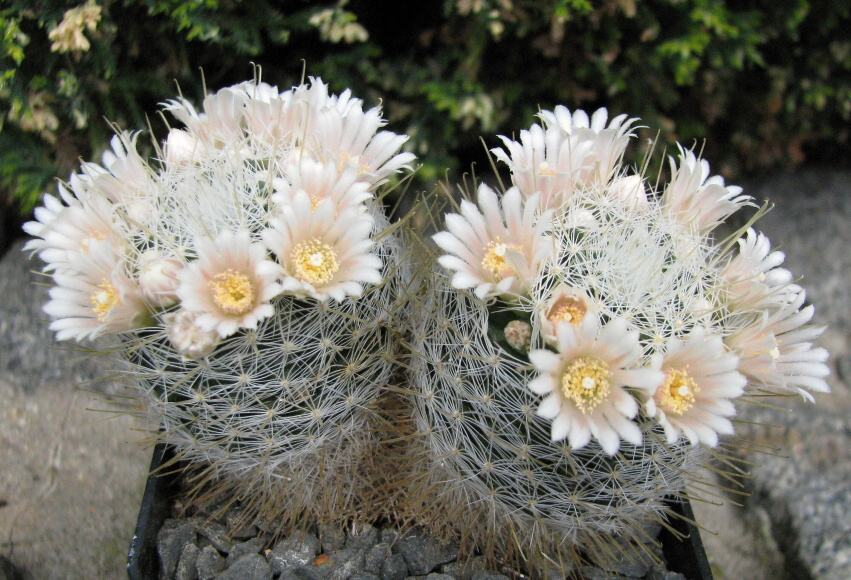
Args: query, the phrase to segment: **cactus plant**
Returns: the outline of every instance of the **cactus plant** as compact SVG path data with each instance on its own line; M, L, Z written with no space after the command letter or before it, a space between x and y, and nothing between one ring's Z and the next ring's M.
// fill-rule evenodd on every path
M48 195L27 229L34 237L28 248L40 254L55 282L46 310L59 339L102 339L94 346L123 358L122 375L138 389L159 430L159 438L177 448L177 458L189 464L189 494L200 502L241 499L247 516L283 526L350 517L365 509L357 493L369 476L375 438L369 426L375 401L394 369L396 320L405 300L406 265L400 258L400 237L382 209L383 184L410 166L414 155L398 152L406 138L380 129L384 123L379 108L367 109L347 91L333 96L319 78L282 92L258 80L225 88L206 97L201 111L182 98L166 102L164 109L180 122L156 148L158 157L146 162L136 151L137 135L119 131L101 165L87 162L60 190L62 201Z
M749 229L736 254L732 249L747 226L727 239L715 238L716 227L753 200L718 177L710 177L708 164L684 148L671 161L671 180L657 191L642 172L620 162L633 133L634 120L559 108L541 113L542 123L520 132L519 142L507 138L492 152L511 172L511 187L499 194L481 183L474 200L465 199L437 225L435 257L444 270L432 276L433 260L424 267L422 290L414 314L410 369L412 413L412 473L406 476L409 514L433 530L461 539L469 554L476 549L493 559L510 561L533 573L555 568L566 574L586 561L613 569L621 558L655 558L648 529L672 516L665 500L683 497L698 468L709 459L726 461L734 476L742 476L718 435L732 435L735 406L749 397L826 390L826 352L810 343L823 329L808 325L813 308L801 309L804 293L781 266L782 254L770 251L768 240Z

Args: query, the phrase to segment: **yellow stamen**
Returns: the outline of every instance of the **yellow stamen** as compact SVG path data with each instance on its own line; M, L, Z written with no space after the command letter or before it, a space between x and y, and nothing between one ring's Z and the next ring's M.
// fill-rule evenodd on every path
M588 311L588 307L584 299L580 297L570 296L561 296L555 302L548 311L547 318L551 323L567 322L577 326L581 323Z
M80 248L83 254L88 254L91 242L94 241L101 241L107 239L107 234L101 231L95 230L90 230L86 233L88 234L86 238L83 238L80 244Z
M503 278L511 275L515 272L510 264L506 259L506 256L509 251L516 251L520 250L520 245L503 243L498 237L488 243L483 260L482 258L481 267L495 278Z
M337 255L331 246L318 239L314 238L297 244L292 250L290 255L294 276L298 279L316 286L329 283L340 268Z
M255 288L248 276L231 268L216 275L209 283L213 296L213 300L217 307L227 314L239 316L247 313L253 309L255 300Z
M104 322L112 310L119 304L120 300L118 293L114 286L105 279L97 286L97 290L90 295L90 303L93 311L99 321Z
M695 380L688 374L687 370L678 369L667 370L665 381L658 391L657 398L659 405L667 412L677 415L682 415L694 406L696 399L695 395L699 392L699 388Z
M588 357L579 357L572 361L564 370L561 381L563 396L573 401L582 414L587 414L591 412L602 402L607 398L610 392L610 384L609 379L610 373L608 364L599 359Z
M542 177L553 177L556 175L556 171L550 167L548 163L546 161L539 163L538 175Z

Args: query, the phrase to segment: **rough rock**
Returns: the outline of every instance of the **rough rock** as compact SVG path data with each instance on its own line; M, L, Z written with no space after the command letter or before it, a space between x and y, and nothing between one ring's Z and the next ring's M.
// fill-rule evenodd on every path
M243 518L242 512L232 509L227 512L225 519L225 526L228 532L229 537L235 540L244 540L256 536L259 531L255 525L246 523Z
M263 547L264 541L258 537L240 543L234 544L227 556L227 562L229 566L238 559L247 554L258 554Z
M394 546L399 539L400 535L399 531L393 528L385 528L380 531L380 541L391 545L391 547Z
M308 565L293 569L294 573L300 577L312 580L345 580L354 575L363 573L364 554L363 550L344 549L333 552L320 554Z
M487 571L478 571L471 576L471 580L510 580L507 576L498 573Z
M446 574L440 573L430 573L424 578L427 580L455 580L452 576Z
M379 531L373 526L369 524L356 525L349 534L345 545L347 548L360 549L371 547L379 541Z
M165 578L173 577L180 557L186 544L194 543L196 537L193 522L175 519L168 519L163 524L157 535L157 551L159 556L161 568L161 576Z
M196 580L197 576L197 561L200 550L196 545L191 543L185 545L180 555L176 569L175 576L175 580Z
M326 524L319 525L319 535L321 542L322 551L328 553L340 549L344 546L346 539L345 531L338 526Z
M683 574L676 572L666 571L662 571L654 570L647 575L646 580L687 580Z
M404 580L407 576L408 572L408 568L405 560L401 554L392 554L383 562L381 569L381 576L382 580Z
M320 543L317 537L307 532L297 531L277 543L268 555L268 560L275 575L289 568L303 566L311 562L319 551Z
M272 574L271 568L264 558L258 554L251 553L243 555L234 561L223 573L218 576L218 580L272 580Z
M463 562L452 562L441 567L442 572L453 576L462 580L471 580L474 575L479 572L488 571L484 557L479 556L469 558Z
M847 445L851 437L851 418L846 411L807 406L785 418L786 426L782 430L756 427L752 429L761 444L782 449L789 457L764 454L755 455L750 483L753 493L747 505L766 511L771 523L771 532L785 558L785 566L791 577L806 577L830 579L851 579L851 504L851 446Z
M628 549L621 552L615 560L608 561L601 567L610 572L627 577L640 578L646 575L650 569L652 564L650 557L640 551L633 549Z
M358 574L353 576L348 580L380 580L380 577L370 573L362 573L364 574Z
M198 580L211 580L217 576L225 567L225 560L213 546L206 546L201 550L196 562L196 567L198 576Z
M415 575L428 574L439 566L455 559L458 555L457 546L450 544L443 544L428 536L419 530L413 530L398 540L393 550L402 555L407 565L409 573Z
M379 543L367 550L365 554L364 565L364 570L369 573L374 574L379 574L384 562L391 554L391 549L389 544L383 543Z
M581 576L586 580L620 580L628 578L619 574L608 571L601 568L590 566L583 566L581 569Z
M196 530L199 535L205 538L218 550L226 554L230 552L234 543L230 538L225 527L216 522L210 522L202 521L196 526Z

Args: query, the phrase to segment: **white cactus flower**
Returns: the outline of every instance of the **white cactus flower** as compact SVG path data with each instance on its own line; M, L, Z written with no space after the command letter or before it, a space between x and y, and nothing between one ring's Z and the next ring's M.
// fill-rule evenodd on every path
M742 188L737 186L727 186L721 176L710 176L710 167L706 160L698 159L693 151L680 148L679 163L671 156L669 159L672 176L662 196L662 204L669 216L687 226L695 228L698 232L707 233L714 229L734 213L743 207L752 204L752 197L742 194Z
M343 114L336 107L325 110L318 118L317 138L326 146L328 161L335 162L341 172L346 168L354 169L359 180L368 182L372 188L386 181L391 175L409 167L416 157L410 152L398 152L408 139L407 135L400 135L387 131L378 131L384 124L380 109L376 107L365 112L358 106L348 106Z
M725 294L730 305L737 310L754 310L781 302L786 294L785 289L792 281L792 275L787 269L780 267L786 255L779 251L771 251L770 241L764 234L756 232L753 228L749 228L746 237L738 240L739 252L722 268L720 275L725 283Z
M492 188L481 184L477 194L478 207L465 199L461 203L461 214L450 213L444 217L447 230L432 236L435 243L447 253L439 258L439 264L453 272L452 285L459 289L472 289L479 298L495 296L518 296L526 293L538 273L540 264L552 254L552 240L547 233L551 225L551 213L547 211L540 215L536 195L524 203L518 188L513 188L506 192L501 204Z
M670 339L664 354L654 355L654 367L661 369L665 376L664 381L647 400L645 405L648 415L657 419L664 429L668 443L673 444L684 434L693 446L702 443L714 448L718 442L718 435L733 435L733 426L728 418L736 414L732 401L743 394L746 383L745 377L737 371L738 357L726 349L720 336L707 334L703 328L697 327L687 336L682 339Z
M299 192L304 192L309 198L313 207L317 206L322 200L328 199L340 210L359 206L372 197L369 184L364 181L358 181L358 173L350 168L345 168L340 172L334 164L319 162L309 158L304 158L286 167L285 176L274 180L275 192L271 198L281 208L292 206L295 195Z
M642 443L642 432L632 420L637 414L640 406L626 386L652 393L665 378L660 371L641 365L642 354L637 332L629 330L626 321L615 319L602 326L597 316L587 316L578 327L561 323L557 328L557 352L546 350L534 350L529 353L529 358L539 375L528 384L529 390L545 397L536 411L539 416L552 420L551 437L554 442L568 439L572 449L581 449L593 438L597 440L606 454L613 455L619 450L621 439L636 446Z
M276 257L283 271L282 292L298 296L308 296L324 302L331 298L340 302L348 296L358 297L362 294L364 284L381 284L381 258L369 252L373 245L370 237L374 224L373 218L355 205L339 211L331 199L324 199L314 206L306 191L298 191L292 199L292 205L285 208L279 219L273 220L272 227L264 232L263 238L267 247Z
M561 324L580 325L587 316L598 317L600 309L598 304L588 294L584 289L569 286L565 284L560 284L552 290L548 300L538 307L538 319L540 323L541 335L547 342L553 344L557 343L557 327Z
M30 240L25 246L24 250L35 251L45 263L45 271L60 271L70 267L70 263L80 254L87 254L91 245L99 241L106 241L116 246L123 246L125 242L111 203L102 197L91 195L85 190L83 182L78 179L71 179L73 195L63 185L58 186L62 202L52 196L45 196L43 207L36 210L35 215L36 220L24 224L24 230L38 239Z
M263 245L252 241L247 232L224 232L213 240L200 240L196 243L198 258L182 269L177 294L184 309L198 314L197 325L206 330L216 330L221 338L231 335L241 328L255 329L260 321L272 315L275 311L270 301L283 290L276 280L281 270L274 262L268 260Z
M87 252L75 254L69 262L69 268L54 273L55 286L51 288L49 301L43 309L53 320L49 328L56 332L57 340L73 339L79 342L85 339L93 339L104 334L127 331L136 328L147 311L136 283L125 271L124 267L109 241L96 241L89 246Z
M609 120L607 108L599 108L589 117L584 110L576 110L572 113L566 107L559 105L552 111L542 111L539 115L548 128L558 128L564 134L574 138L573 142L584 143L591 142L589 165L580 175L581 182L586 185L608 183L612 178L634 133L636 118L630 118L624 113Z
M726 342L740 358L739 370L758 386L777 391L797 393L810 402L814 401L811 392L831 392L825 379L831 372L826 363L829 355L824 348L814 346L812 342L824 332L825 327L809 324L814 314L814 307L810 305L802 308L806 298L805 291L793 285L789 287L781 304L764 310L760 317L727 338Z

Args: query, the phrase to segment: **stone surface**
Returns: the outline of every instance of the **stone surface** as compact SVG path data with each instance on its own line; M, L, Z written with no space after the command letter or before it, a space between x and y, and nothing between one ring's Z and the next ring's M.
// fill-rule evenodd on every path
M171 578L174 574L182 551L189 544L194 543L196 537L193 522L176 519L168 519L163 524L157 535L157 552L160 563L160 573L162 577Z
M464 562L452 562L441 567L442 572L453 576L462 580L471 580L476 573L488 570L484 558L480 556L475 556L468 559Z
M196 565L200 550L195 544L190 543L184 546L179 558L175 574L175 580L197 580L197 570Z
M505 575L487 571L478 571L471 575L471 580L509 580L509 578Z
M272 580L272 572L270 566L263 557L255 553L250 553L243 555L230 564L226 570L217 577L220 580Z
M398 540L393 549L404 557L409 573L415 575L427 574L441 565L454 560L457 556L457 547L450 544L443 544L417 530L413 530Z
M323 552L329 552L340 549L344 546L346 539L346 531L336 526L324 524L319 526L319 536L321 540L321 547Z
M257 537L233 545L227 556L227 564L229 566L238 559L247 554L258 554L263 547L264 542L261 538Z
M256 536L259 530L255 525L247 524L243 521L242 513L237 510L232 509L227 512L225 519L225 526L228 536L234 540L244 540Z
M217 576L225 567L225 558L212 546L206 546L201 550L197 560L196 565L198 576L198 580L211 580Z
M391 549L389 544L385 543L380 543L373 546L366 551L364 561L364 570L369 573L374 574L379 574L384 562L391 554Z
M320 549L320 541L312 534L298 531L277 543L267 557L274 573L279 573L289 568L303 566L312 561Z
M228 535L227 530L224 526L216 522L208 522L202 520L196 527L197 533L208 540L218 551L228 554L233 546L234 543Z
M361 549L370 547L379 541L379 531L373 526L369 524L358 524L351 529L346 541L346 547L349 548Z
M407 577L408 571L407 564L401 554L392 554L383 562L381 569L381 576L382 580L403 580Z

